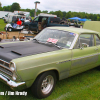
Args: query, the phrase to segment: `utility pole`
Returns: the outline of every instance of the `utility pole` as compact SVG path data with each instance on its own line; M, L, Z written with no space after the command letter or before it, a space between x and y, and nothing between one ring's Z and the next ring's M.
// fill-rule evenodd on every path
M39 3L41 2L37 1L33 3L35 3L35 9L34 18L36 16L37 8L37 4L41 4Z
M2 7L1 1L0 3L0 7Z

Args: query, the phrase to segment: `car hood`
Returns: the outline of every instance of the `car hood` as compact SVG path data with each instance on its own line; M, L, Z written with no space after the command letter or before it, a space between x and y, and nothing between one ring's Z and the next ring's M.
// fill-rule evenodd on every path
M18 42L7 44L0 45L0 59L4 60L8 62L9 62L13 59L22 57L36 54L44 53L53 51L58 50L60 49L54 46L50 45L48 45L44 44L33 41L28 41L30 42Z

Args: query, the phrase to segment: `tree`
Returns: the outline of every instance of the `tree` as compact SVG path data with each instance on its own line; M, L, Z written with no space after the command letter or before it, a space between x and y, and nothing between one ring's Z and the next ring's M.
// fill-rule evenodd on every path
M70 11L66 13L66 18L68 18L75 17L73 16L71 11Z
M64 11L62 13L64 18L66 16L66 12Z
M16 3L16 2L11 5L11 10L12 12L16 10L17 11L21 10L20 9L20 7L19 3Z
M3 9L5 11L11 11L11 6L4 6Z
M49 13L47 12L49 11L46 10L42 11L42 13Z
M41 12L41 10L37 9L36 15L40 14Z
M63 17L63 13L59 10L60 11L55 11L55 15L56 15L61 18Z

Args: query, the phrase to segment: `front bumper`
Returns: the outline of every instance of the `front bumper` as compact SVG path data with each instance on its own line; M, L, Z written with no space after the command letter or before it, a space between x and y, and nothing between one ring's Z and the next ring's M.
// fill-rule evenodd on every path
M7 77L1 74L0 75L0 81L1 81L10 87L11 89L16 90L22 90L26 88L26 86L25 82L15 82L10 79Z

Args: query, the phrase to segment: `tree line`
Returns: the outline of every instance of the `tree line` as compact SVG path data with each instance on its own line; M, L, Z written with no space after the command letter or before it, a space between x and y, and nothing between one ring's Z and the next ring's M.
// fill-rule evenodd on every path
M89 13L91 14L84 12L77 12L67 11L69 12L63 11L59 11L61 10L56 11L52 11L48 12L47 10L42 11L38 9L36 14L39 15L37 14L43 13L54 14L61 18L66 18L67 19L73 17L77 17L90 19L94 21L100 21L100 14L95 14ZM10 12L17 11L25 11L30 12L30 16L33 17L34 17L34 15L35 9L27 9L29 8L25 9L21 9L20 5L18 4L20 3L15 3L17 2L13 3L12 5L4 6L2 7L1 5L3 4L0 4L0 11L12 11Z

